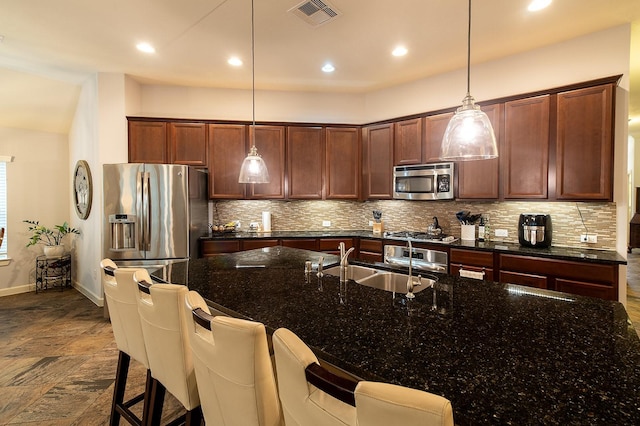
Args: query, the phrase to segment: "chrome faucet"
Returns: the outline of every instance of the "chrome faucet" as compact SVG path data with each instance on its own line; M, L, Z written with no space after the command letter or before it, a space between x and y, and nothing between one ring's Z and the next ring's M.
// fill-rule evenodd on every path
M409 251L409 272L407 282L407 292L405 296L410 299L416 298L413 292L414 286L422 285L422 278L419 274L415 282L412 275L412 266L413 250L411 240L410 238L407 239Z
M340 242L338 247L340 251L340 282L346 282L347 278L346 279L346 274L348 266L348 255L356 248L352 247L345 252L345 246L344 242Z

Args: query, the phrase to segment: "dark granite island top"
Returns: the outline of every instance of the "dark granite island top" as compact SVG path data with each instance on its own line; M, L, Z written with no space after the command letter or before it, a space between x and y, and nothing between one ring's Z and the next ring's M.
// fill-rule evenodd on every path
M337 256L283 247L273 247L190 261L170 266L166 277L169 281L186 284L203 295L213 306L230 314L263 322L271 332L279 327L287 327L296 333L323 359L364 379L392 382L442 395L452 401L456 425L491 424L623 425L640 424L640 341L621 303L518 286L440 275L435 294L437 308L433 308L434 291L430 288L417 292L414 300L409 301L402 295L372 288L350 281L342 289L338 278L326 275L320 281L314 274L306 279L303 264L310 259L316 267L319 256L324 256L326 266L339 262Z

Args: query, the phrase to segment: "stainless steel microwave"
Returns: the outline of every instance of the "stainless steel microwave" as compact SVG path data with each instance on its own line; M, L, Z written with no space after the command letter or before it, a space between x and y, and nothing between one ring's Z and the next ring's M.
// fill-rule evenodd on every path
M445 200L454 198L454 179L455 163L451 162L435 163L418 165L398 166L394 167L393 181L394 189L393 199L420 200Z

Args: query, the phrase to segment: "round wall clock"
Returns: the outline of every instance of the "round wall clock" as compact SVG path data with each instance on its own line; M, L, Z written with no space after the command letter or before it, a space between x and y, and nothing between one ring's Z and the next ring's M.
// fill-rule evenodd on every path
M92 187L92 181L90 169L88 163L83 160L79 160L76 165L73 179L74 191L74 200L76 212L80 219L86 219L89 215L91 209L93 188Z

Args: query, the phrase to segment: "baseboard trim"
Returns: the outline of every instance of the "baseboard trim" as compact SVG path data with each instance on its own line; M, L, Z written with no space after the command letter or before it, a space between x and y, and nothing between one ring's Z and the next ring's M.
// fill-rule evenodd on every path
M30 284L26 284L24 285L0 289L0 297L10 296L13 295L21 294L35 291L35 282Z
M78 283L74 281L73 286L74 288L90 300L95 304L100 307L104 307L104 299L102 296L98 296L86 288L82 286Z

